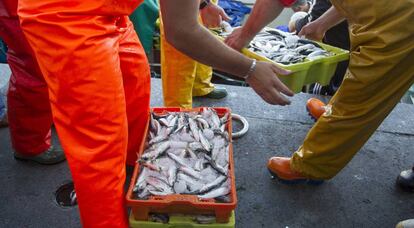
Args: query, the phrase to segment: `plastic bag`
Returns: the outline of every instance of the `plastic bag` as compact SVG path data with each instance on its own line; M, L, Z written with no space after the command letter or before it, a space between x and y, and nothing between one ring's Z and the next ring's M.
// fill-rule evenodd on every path
M223 8L227 14L228 15L233 19L229 22L232 27L236 27L241 26L241 25L246 14L249 14L252 10L244 4L238 1L230 0L219 0L218 5Z

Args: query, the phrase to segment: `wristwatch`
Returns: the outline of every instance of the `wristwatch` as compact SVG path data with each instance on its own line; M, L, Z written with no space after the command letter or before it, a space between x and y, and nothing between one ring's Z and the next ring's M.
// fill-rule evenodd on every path
M202 1L199 6L199 8L200 10L206 7L206 6L210 4L210 0L202 0Z

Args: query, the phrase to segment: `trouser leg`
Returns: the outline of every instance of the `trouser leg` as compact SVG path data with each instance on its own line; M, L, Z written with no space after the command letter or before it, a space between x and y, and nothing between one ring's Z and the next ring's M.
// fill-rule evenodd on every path
M50 147L51 141L51 132L52 118L47 87L46 83L38 67L38 64L26 39L21 29L19 22L18 17L7 11L7 7L0 7L1 14L0 19L0 37L8 44L8 63L12 72L9 85L8 99L8 117L11 140L14 149L21 154L26 155L37 155L45 151Z
M127 227L127 220L124 199L125 167L128 136L128 126L125 93L119 54L122 31L117 24L119 17L111 17L87 15L76 15L66 14L58 15L51 11L44 12L40 15L33 11L28 10L30 1L20 1L19 6L19 14L23 30L36 55L40 67L49 87L51 104L54 122L72 174L77 195L81 219L84 227Z

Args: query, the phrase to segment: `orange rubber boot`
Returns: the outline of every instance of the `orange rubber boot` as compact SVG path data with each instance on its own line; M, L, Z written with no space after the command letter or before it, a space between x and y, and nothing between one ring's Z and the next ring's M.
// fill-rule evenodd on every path
M325 113L326 109L326 104L321 101L321 100L314 98L309 98L306 104L306 108L309 114L315 121L319 119L319 117L323 115Z
M288 184L294 184L303 183L317 185L323 183L323 180L317 180L309 179L304 176L298 172L292 170L290 166L290 162L291 158L285 157L271 157L268 162L267 167L272 176L272 177L276 178L283 183Z

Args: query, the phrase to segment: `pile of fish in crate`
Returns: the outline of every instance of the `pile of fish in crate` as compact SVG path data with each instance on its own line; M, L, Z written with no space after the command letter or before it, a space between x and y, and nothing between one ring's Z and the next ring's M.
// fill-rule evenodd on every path
M206 108L198 112L170 112L159 115L155 113L151 114L149 134L147 147L139 159L139 163L143 167L138 177L133 191L138 199L146 199L151 196L162 196L174 194L181 194L196 195L200 199L214 199L221 202L229 202L229 195L231 185L229 177L229 149L230 137L226 128L226 124L230 117L228 113L220 118L214 109Z
M303 62L307 60L311 61L315 59L334 55L334 53L331 53L325 50L318 44L310 40L301 38L297 35L270 28L265 28L260 32L259 32L251 42L248 47L249 50L257 54L265 57L273 61L281 64L288 65ZM223 38L228 35L228 33L222 33Z

